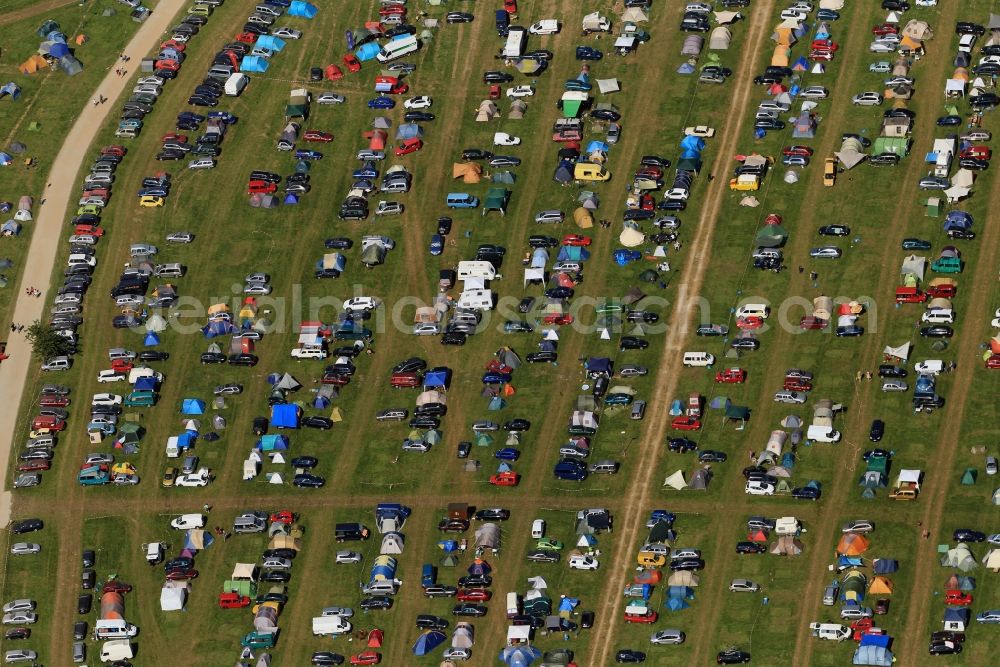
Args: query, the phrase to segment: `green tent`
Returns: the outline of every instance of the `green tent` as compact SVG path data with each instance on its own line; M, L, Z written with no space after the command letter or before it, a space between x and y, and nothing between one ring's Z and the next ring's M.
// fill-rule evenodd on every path
M499 211L501 215L505 215L510 196L510 191L502 187L491 187L487 193L484 204L483 211L484 216L491 211Z
M587 92L577 91L567 91L562 96L561 100L562 110L562 114L564 118L578 118L581 112L583 104L587 101L588 97Z
M908 154L910 146L910 140L905 137L879 137L874 140L871 153L875 155L886 153L892 153L904 157Z
M481 433L476 436L475 442L477 446L481 446L486 447L493 443L493 438L489 434Z
M974 468L966 468L961 478L961 485L975 485L977 478L977 470Z
M780 225L765 225L758 233L756 237L756 245L761 247L770 248L774 248L782 246L786 242L788 235L787 231Z

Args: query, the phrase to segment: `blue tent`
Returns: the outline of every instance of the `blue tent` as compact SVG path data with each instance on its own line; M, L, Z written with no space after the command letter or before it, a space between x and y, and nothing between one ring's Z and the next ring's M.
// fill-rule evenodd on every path
M590 257L590 251L585 248L577 246L562 246L557 256L557 261L587 261Z
M288 16L293 17L300 17L308 19L313 19L318 11L316 7L310 3L299 0L293 0L290 5L288 12Z
M469 575L481 575L490 574L492 571L492 567L487 561L481 560L476 560L468 567L467 571Z
M881 635L869 634L865 633L860 642L860 646L873 646L885 648L888 648L891 643L892 639L889 635Z
M253 72L262 73L266 72L269 66L269 62L263 57L249 55L251 56L244 56L239 67L241 72Z
M605 143L600 141L594 140L589 143L585 151L588 155L589 154L595 151L599 151L605 153L607 153L610 149L609 145Z
M20 95L20 88L13 82L9 82L1 87L0 88L0 99L7 95L9 95L13 101L17 100Z
M191 398L185 398L182 402L181 413L187 415L200 415L205 413L205 402L199 399Z
M581 535L577 542L577 546L581 546L585 545L589 547L593 547L596 546L598 542L596 536L589 534Z
M500 464L497 468L497 473L509 472L513 469L508 462L505 461L500 463Z
M442 549L446 553L450 553L458 550L458 542L455 540L442 540L437 543L438 548Z
M359 61L364 62L374 59L381 50L379 44L375 42L369 42L362 45L355 50L355 55Z
M678 74L687 75L693 74L695 71L695 66L688 62L685 62L679 66L676 71Z
M786 452L783 456L781 462L782 467L790 469L794 467L795 463L795 455L791 452Z
M298 203L299 199L297 195L293 193L288 193L285 197L283 201L284 205L295 205Z
M612 372L613 367L610 358L602 357L591 357L586 360L585 365L585 369L589 374L596 373L610 375Z
M144 342L144 346L155 346L160 344L160 339L157 333L153 332L148 332L145 337Z
M177 436L177 444L179 449L183 450L187 450L194 446L197 438L197 433L192 431L185 431L185 432Z
M314 408L323 409L329 407L331 401L329 397L322 395L317 395L314 399L312 404Z
M418 637L412 648L414 655L418 656L422 656L426 655L442 644L446 638L443 632L436 630L426 630Z
M503 409L506 407L506 403L503 398L499 396L494 396L491 400L488 406L488 411L498 411Z
M157 381L155 377L151 376L145 376L137 379L134 385L134 389L137 391L154 391L157 385Z
M860 646L854 654L852 665L869 665L879 667L891 667L893 663L893 654L887 649L882 647L872 646Z
M425 376L423 384L424 388L433 388L442 387L446 388L450 385L451 375L451 370L447 368L438 368L430 371Z
M255 47L265 48L275 52L280 52L286 45L285 41L273 35L262 35L258 37Z
M0 152L0 166L5 166L9 165L12 161L12 159L10 155L4 152Z
M875 559L872 564L874 574L888 574L895 573L898 568L898 561L891 559Z
M558 612L571 612L578 606L580 601L578 598L574 598L566 596L561 598L560 603L558 607Z
M299 428L299 422L301 410L295 404L277 404L272 406L271 421L272 425L276 428L290 428L295 429Z
M270 434L260 437L255 448L263 452L278 451L286 451L289 447L289 442L286 436L278 434Z
M541 656L541 651L533 646L525 646L507 647L502 650L499 655L500 660L511 667L527 667Z
M47 42L42 44L41 48L39 50L55 58L62 58L70 53L68 46L63 42Z
M691 600L695 597L693 589L686 586L669 586L668 589L667 594L669 598L675 598Z
M202 328L202 332L206 339L210 339L219 336L229 335L234 329L232 323L226 320L214 320L209 322Z
M679 598L669 598L665 604L668 611L675 612L680 611L686 609L690 607L689 603L683 599Z
M184 538L184 544L183 548L186 550L197 551L206 549L214 543L214 537L208 530L193 529L186 532Z

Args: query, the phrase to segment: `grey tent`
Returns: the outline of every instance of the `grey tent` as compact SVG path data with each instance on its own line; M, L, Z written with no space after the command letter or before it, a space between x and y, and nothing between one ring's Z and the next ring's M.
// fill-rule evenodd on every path
M496 355L495 355L500 362L514 369L519 368L522 362L518 354L509 347L503 347L497 351Z
M423 138L423 131L422 127L415 123L404 123L397 128L396 137L397 140L401 140L413 138Z
M788 235L787 231L780 225L765 225L758 233L756 237L756 244L761 247L774 248L782 246L787 239Z
M82 63L73 56L68 54L63 56L59 60L59 66L68 76L74 76L82 72L83 68Z
M714 29L711 33L709 45L709 50L726 50L729 48L732 35L729 29L720 25Z
M501 541L500 529L498 525L494 523L485 523L476 530L475 537L475 543L477 548L481 547L492 549L499 549Z
M515 181L515 175L510 171L493 172L491 179L492 183L509 184L513 184Z
M275 385L276 388L288 391L296 391L302 387L301 383L288 373L284 373L280 380Z
M682 43L681 55L688 56L696 56L700 54L705 40L700 35L692 34L688 34L684 39Z
M384 247L378 244L371 244L362 251L361 258L362 263L369 267L369 268L383 263L385 257L386 251Z
M375 129L389 129L392 125L392 121L388 117L382 116L377 116L372 122L372 127Z
M712 471L708 468L701 468L696 471L689 484L689 488L697 490L706 490L712 478Z
M563 184L567 184L573 182L573 171L568 163L562 162L556 169L553 178L556 181Z

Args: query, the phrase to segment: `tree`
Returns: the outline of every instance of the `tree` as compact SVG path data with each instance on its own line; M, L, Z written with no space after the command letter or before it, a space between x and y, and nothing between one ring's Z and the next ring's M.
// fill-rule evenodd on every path
M33 354L42 359L68 354L71 349L70 341L56 333L53 329L37 320L25 330L25 336L32 346Z

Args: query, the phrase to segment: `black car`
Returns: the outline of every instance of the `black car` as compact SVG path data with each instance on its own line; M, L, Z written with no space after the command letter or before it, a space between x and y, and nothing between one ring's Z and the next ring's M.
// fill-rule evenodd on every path
M619 342L619 349L623 351L628 350L645 349L649 346L649 342L645 339L634 336L622 336Z
M936 125L943 127L958 126L963 123L961 116L950 115L939 117L936 121Z
M457 448L457 458L462 459L468 458L471 452L472 443L467 441L463 441L458 443Z
M825 225L820 227L818 231L819 234L825 236L848 236L850 233L850 227L840 224L835 224L831 225Z
M316 457L308 456L300 456L292 459L291 464L293 468L300 468L309 469L314 467L318 464L318 460Z
M929 646L929 653L932 655L948 655L961 653L963 649L963 644L959 642L939 641L935 642L931 642Z
M93 567L96 561L96 557L94 551L90 549L84 549L81 556L82 566L85 568Z
M421 122L432 121L436 118L433 113L421 111L409 111L404 114L404 120L407 122Z
M592 628L595 619L595 615L593 611L583 611L580 616L580 629L588 629Z
M883 421L879 419L874 419L871 424L869 437L871 442L879 442L884 435L885 425Z
M799 487L792 489L791 496L796 499L817 501L821 496L821 489L814 487Z
M321 416L306 416L301 421L302 426L318 429L327 430L331 429L334 423L332 419Z
M654 323L659 322L659 316L658 314L646 311L631 311L626 314L625 319L629 322Z
M310 67L309 77L310 81L317 82L323 80L323 69L319 67Z
M164 361L169 359L169 352L153 351L143 351L139 353L138 358L141 361Z
M705 563L703 559L697 558L684 558L680 559L672 560L669 565L670 569L674 571L699 570L704 568Z
M466 12L449 12L446 16L446 22L451 24L458 23L466 23L474 21L474 15Z
M260 575L260 581L263 581L273 583L287 583L291 578L291 573L283 570L271 570Z
M359 605L361 609L366 611L379 610L387 610L391 608L393 604L393 598L388 596L371 596L361 600Z
M934 338L950 338L954 335L954 331L952 327L945 325L935 325L931 326L923 327L919 330L919 334L923 337Z
M200 360L201 364L220 364L225 363L226 357L224 354L215 352L208 352L200 354Z
M528 420L520 418L509 420L502 425L503 430L510 432L522 432L530 429L531 424Z
M438 218L437 223L437 233L442 235L446 235L450 233L452 229L453 221L450 217L443 216Z
M518 305L518 311L521 313L528 313L532 308L536 300L535 297L528 296L521 299Z
M735 664L748 663L751 661L751 657L750 653L733 648L731 648L719 652L717 655L717 664Z
M312 654L310 661L312 665L319 666L327 666L331 665L335 666L342 665L345 661L345 656L329 651L317 651Z
M953 532L953 539L957 542L984 542L986 539L986 535L982 532L970 529L963 528L957 529Z
M880 154L869 156L868 162L873 165L878 166L894 166L898 164L900 160L900 156L893 153L882 153Z
M932 633L931 638L931 642L945 641L964 642L966 638L965 633L950 631L937 631Z
M87 636L89 627L87 621L76 621L73 626L73 636L74 640L84 640Z
M671 163L669 159L660 156L652 155L644 155L640 160L640 164L644 166L655 166L664 169L668 169Z
M492 577L489 575L467 575L459 578L458 583L459 587L466 588L477 588L490 587L492 584Z
M603 59L603 52L592 47L586 46L576 46L575 56L577 60L597 61Z
M958 21L955 28L956 34L962 35L965 34L984 35L985 31L985 27L979 24L965 21Z
M484 617L488 611L488 607L482 605L471 603L462 603L454 606L451 613L456 616L471 617Z
M449 626L449 622L445 619L437 616L426 614L419 614L416 619L416 627L419 629L430 629L441 630L445 629Z
M477 511L474 516L475 519L481 521L507 521L510 517L510 510L502 508L485 508Z
M967 230L956 229L948 230L947 234L949 238L959 240L973 240L975 237L975 233L971 231Z
M668 450L673 452L682 453L686 453L690 451L696 451L698 447L697 443L687 438L679 437L681 438L672 438L668 439Z
M781 130L785 128L785 122L780 120L769 118L762 118L755 120L754 129L766 129Z
M750 350L757 350L760 346L760 342L758 339L749 337L741 337L733 340L730 345L733 349Z
M722 452L714 450L704 450L699 453L698 458L699 462L704 463L721 463L727 461L727 455Z
M415 415L409 422L409 426L412 428L427 429L436 429L440 427L440 419L437 417L429 415Z
M575 291L571 288L565 287L555 287L546 290L544 294L547 298L554 299L569 299L573 297Z
M481 149L465 149L462 153L462 160L489 160L495 156L492 152Z
M15 534L23 534L38 531L43 529L44 525L43 520L36 518L31 518L15 522L12 526L12 532Z
M882 9L893 11L900 11L904 12L910 9L909 3L905 0L883 0L881 4Z
M885 378L904 378L908 376L908 372L906 369L892 365L887 364L883 364L878 367L878 376Z
M765 553L767 549L766 545L748 541L741 541L736 544L736 552L739 554L756 554Z
M414 410L414 415L422 415L439 417L444 416L447 412L447 407L444 403L428 403L421 406L417 406Z
M291 560L295 559L298 553L296 550L288 548L279 548L275 549L268 549L262 552L262 557L265 558L273 557L284 558Z
M838 337L858 337L864 335L864 328L856 325L852 325L850 326L838 326L835 331L835 335Z
M421 371L427 369L427 362L420 358L412 357L396 364L392 369L392 373L409 373Z
M499 71L486 71L483 75L483 83L507 83L512 82L514 77L510 73Z
M353 242L351 239L343 237L333 237L335 238L326 239L324 243L325 247L329 249L349 249L353 246Z
M77 610L79 614L84 615L88 614L91 612L93 601L93 595L90 593L85 593L78 596L78 606Z
M255 417L252 422L252 430L255 435L260 436L266 434L268 429L269 423L268 419L264 417Z
M528 240L528 245L533 248L545 248L556 247L561 244L559 240L553 237L542 235L531 235Z
M460 332L446 332L441 338L441 344L446 345L463 346L466 342L467 338L467 334Z
M320 488L324 486L325 482L325 478L315 475L307 473L301 473L295 475L293 479L292 484L298 488Z
M600 108L602 109L595 109L590 112L590 116L600 120L612 122L618 122L621 118L621 113L614 109Z
M519 157L504 155L495 155L489 162L490 166L497 167L515 167L520 165L522 161Z
M231 365L246 366L251 367L256 366L259 360L256 355L245 353L236 354L230 355L227 361Z
M528 363L551 363L557 361L558 355L555 351L541 351L539 352L528 353L525 358Z
M85 590L93 589L96 583L96 574L94 570L90 569L86 569L82 571L81 580L81 587Z

